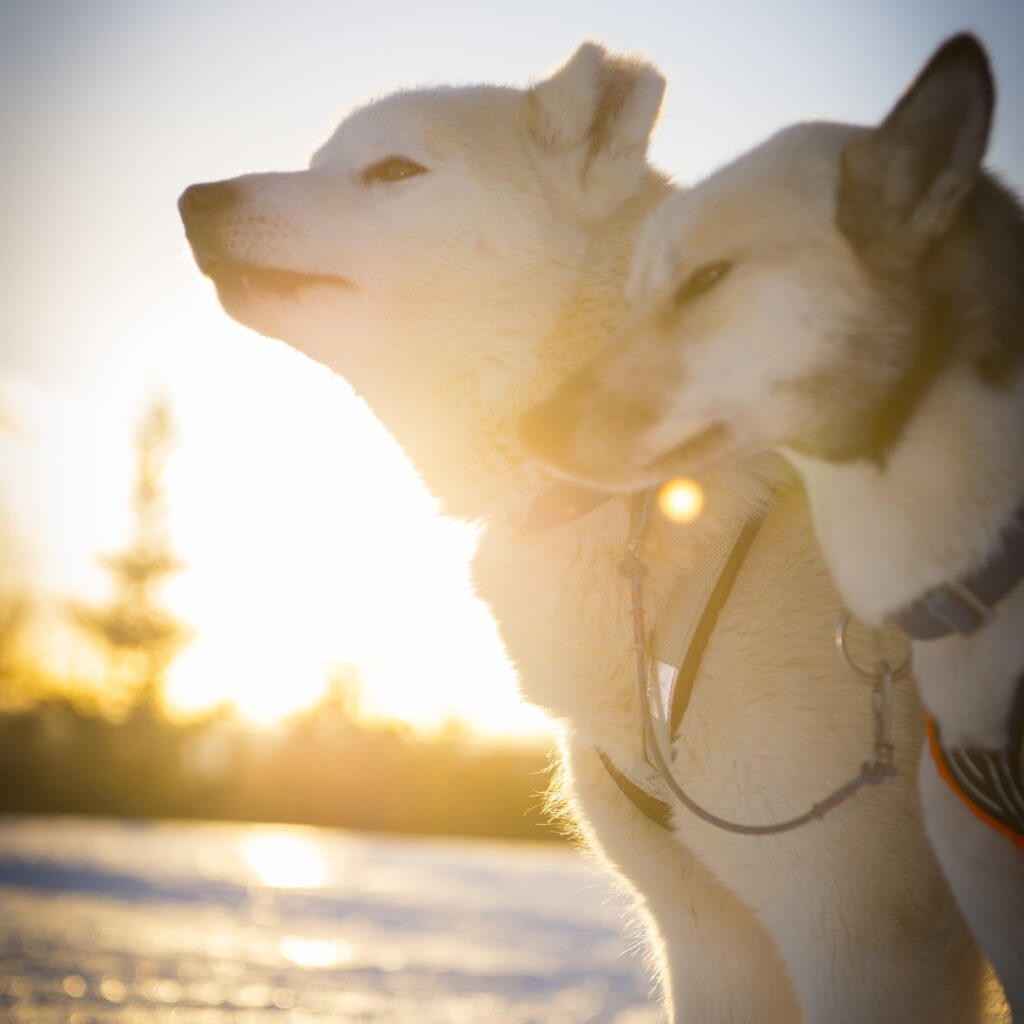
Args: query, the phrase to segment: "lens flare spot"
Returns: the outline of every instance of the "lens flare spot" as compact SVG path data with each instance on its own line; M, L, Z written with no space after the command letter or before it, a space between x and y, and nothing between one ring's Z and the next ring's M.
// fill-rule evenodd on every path
M77 974L71 974L64 977L62 983L62 988L67 995L73 998L80 998L86 995L88 990L87 984L82 976Z
M99 991L101 996L107 1001L113 1003L121 1003L126 999L128 992L127 988L123 982L116 978L111 976L104 976L99 985Z
M657 500L658 507L662 515L669 520L676 523L686 523L694 521L704 509L704 493L697 481L687 478L676 478L665 483L658 491Z

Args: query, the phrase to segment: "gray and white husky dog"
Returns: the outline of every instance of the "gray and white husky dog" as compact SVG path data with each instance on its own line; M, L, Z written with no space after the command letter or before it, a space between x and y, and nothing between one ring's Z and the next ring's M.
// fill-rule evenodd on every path
M960 34L941 47L882 123L874 128L810 122L787 128L692 189L669 198L653 215L638 246L631 280L632 318L619 337L524 418L523 430L535 451L572 478L619 489L640 488L774 446L788 457L804 479L819 543L848 610L872 624L893 618L913 637L914 670L931 728L918 773L928 835L967 919L997 971L1016 1019L1024 1022L1024 793L1021 780L1024 719L1024 244L1024 212L1015 197L981 166L994 106L994 88L986 54L974 37Z

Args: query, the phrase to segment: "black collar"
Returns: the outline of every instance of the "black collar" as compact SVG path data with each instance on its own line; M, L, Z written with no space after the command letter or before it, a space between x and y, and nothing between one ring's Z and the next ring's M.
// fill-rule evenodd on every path
M933 588L919 599L889 617L914 639L925 640L940 638L956 632L967 636L993 619L997 603L1013 590L1024 577L1024 508L1022 506L1003 535L1002 543L979 570L962 579Z

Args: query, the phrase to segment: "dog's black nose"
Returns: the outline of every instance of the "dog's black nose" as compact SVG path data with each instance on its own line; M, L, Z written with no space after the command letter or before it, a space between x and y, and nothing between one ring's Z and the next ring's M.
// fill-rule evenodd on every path
M237 188L231 181L220 181L193 185L185 189L178 202L179 212L186 224L214 211L223 212L235 202L237 197Z

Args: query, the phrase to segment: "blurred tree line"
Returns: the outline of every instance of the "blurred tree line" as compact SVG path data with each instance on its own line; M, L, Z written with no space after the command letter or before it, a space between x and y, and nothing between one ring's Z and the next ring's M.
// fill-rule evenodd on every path
M275 732L248 730L227 710L182 724L165 716L161 697L166 673L190 631L160 604L158 590L163 579L178 568L163 527L162 469L174 435L169 410L159 401L150 408L135 438L136 462L132 534L125 549L102 559L112 583L110 601L100 605L71 604L69 618L105 652L109 670L103 702L94 695L63 696L24 653L21 634L31 614L31 602L22 592L0 595L0 812L68 813L285 822L391 831L539 838L557 835L542 813L548 759L541 750L478 746L454 728L436 739L422 738L396 723L366 723L358 715L358 679L351 668L338 671L319 704L289 719Z
M115 720L94 707L53 695L17 710L0 711L0 812L65 813L287 822L377 830L522 838L555 837L542 812L547 757L539 750L477 746L456 735L422 739L397 725L353 723L330 697L290 721L277 733L263 734L244 727L225 712L198 722L177 724L141 704Z

